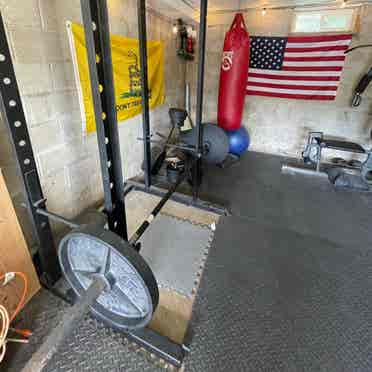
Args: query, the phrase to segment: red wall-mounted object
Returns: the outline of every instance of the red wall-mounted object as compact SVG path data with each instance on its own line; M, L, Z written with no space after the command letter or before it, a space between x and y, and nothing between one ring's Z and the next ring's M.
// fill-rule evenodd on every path
M224 129L230 131L236 130L240 128L243 114L248 76L250 51L250 39L244 21L243 14L236 14L233 22L225 37L221 64L219 92L218 107L218 125Z

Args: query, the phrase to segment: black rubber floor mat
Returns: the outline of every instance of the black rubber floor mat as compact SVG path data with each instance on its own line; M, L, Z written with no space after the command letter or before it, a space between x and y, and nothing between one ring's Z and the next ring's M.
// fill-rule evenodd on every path
M247 220L233 217L225 217L220 220L208 258L194 307L192 325L194 334L190 354L186 360L186 371L230 371L274 372L279 371L318 371L331 372L372 371L372 249L368 246L361 248L339 246L326 240L303 235L287 230L260 225Z

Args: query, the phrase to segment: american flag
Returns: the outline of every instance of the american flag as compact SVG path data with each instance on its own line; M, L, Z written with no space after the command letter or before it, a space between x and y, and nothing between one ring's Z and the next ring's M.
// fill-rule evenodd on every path
M328 36L314 36L292 37L263 37L257 36L251 37L250 65L247 89L247 94L274 97L312 100L335 100L345 59L345 53L352 39L352 35L330 35Z

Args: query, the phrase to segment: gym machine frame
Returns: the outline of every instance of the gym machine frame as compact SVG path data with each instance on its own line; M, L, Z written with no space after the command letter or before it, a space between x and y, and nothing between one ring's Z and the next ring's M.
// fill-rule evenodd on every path
M164 205L170 198L187 205L191 204L203 209L226 215L227 211L197 200L199 183L194 181L192 202L187 195L174 193L185 176L180 176L178 180L167 192L155 187L151 188L151 159L147 69L146 4L145 0L138 0L138 20L142 89L142 105L145 175L145 190L162 198L149 217L139 228L132 237L128 240L124 198L127 193L134 189L143 189L141 185L133 183L124 189L115 103L108 15L106 0L81 0L81 8L84 26L93 99L104 194L104 210L107 217L108 229L116 234L138 251L141 247L137 242ZM0 12L0 85L2 117L8 130L20 174L28 211L38 246L34 261L42 284L67 302L68 297L57 292L52 287L61 276L61 272L49 220L49 218L63 223L72 228L77 228L81 225L47 210L38 173L10 53L3 21ZM90 307L108 285L100 278L96 278L85 293L67 313L59 328L59 337L53 332L38 354L40 363L46 363L66 336L88 311ZM128 338L175 366L180 367L187 351L191 337L191 329L188 329L184 344L180 345L146 327L138 330L124 332ZM202 163L202 113L207 4L207 0L201 0L200 17L198 82L196 118L197 136L194 153L195 157L194 177L199 177ZM96 61L96 55L100 56L100 63ZM43 351L48 355L46 360ZM103 89L100 93L100 85Z
M188 195L174 191L170 198L177 202L221 215L228 215L229 213L225 207L203 200L199 199L199 187L201 183L202 174L201 172L203 153L203 131L202 120L203 100L204 78L205 56L206 30L206 23L208 0L200 0L200 23L198 53L199 58L198 65L197 91L196 114L195 126L196 130L196 141L193 149L188 148L187 152L193 156L195 160L193 172L192 198ZM149 100L149 93L147 73L147 49L146 0L138 0L138 26L140 57L140 67L142 90L142 115L144 154L144 183L133 180L128 180L126 193L135 190L143 191L156 196L163 197L166 195L167 191L160 187L153 185L153 181L151 171L151 135L150 131Z

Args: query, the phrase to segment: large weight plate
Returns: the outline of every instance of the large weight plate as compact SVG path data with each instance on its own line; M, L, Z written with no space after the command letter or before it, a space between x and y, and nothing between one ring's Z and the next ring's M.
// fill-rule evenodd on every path
M207 153L203 156L203 160L207 163L214 164L221 164L226 158L228 154L229 150L229 139L226 133L221 128L214 124L208 123L202 124L203 128L203 145L207 147ZM180 135L181 141L182 141L189 145L195 145L196 141L196 127L188 131L184 132Z
M142 328L149 323L158 304L159 298L158 286L155 278L151 270L139 253L132 248L129 244L110 231L94 226L85 226L65 236L59 247L59 260L63 273L73 289L79 297L83 294L92 282L94 276L103 276L107 281L110 287L101 294L91 308L92 314L110 326L120 330L126 330Z

